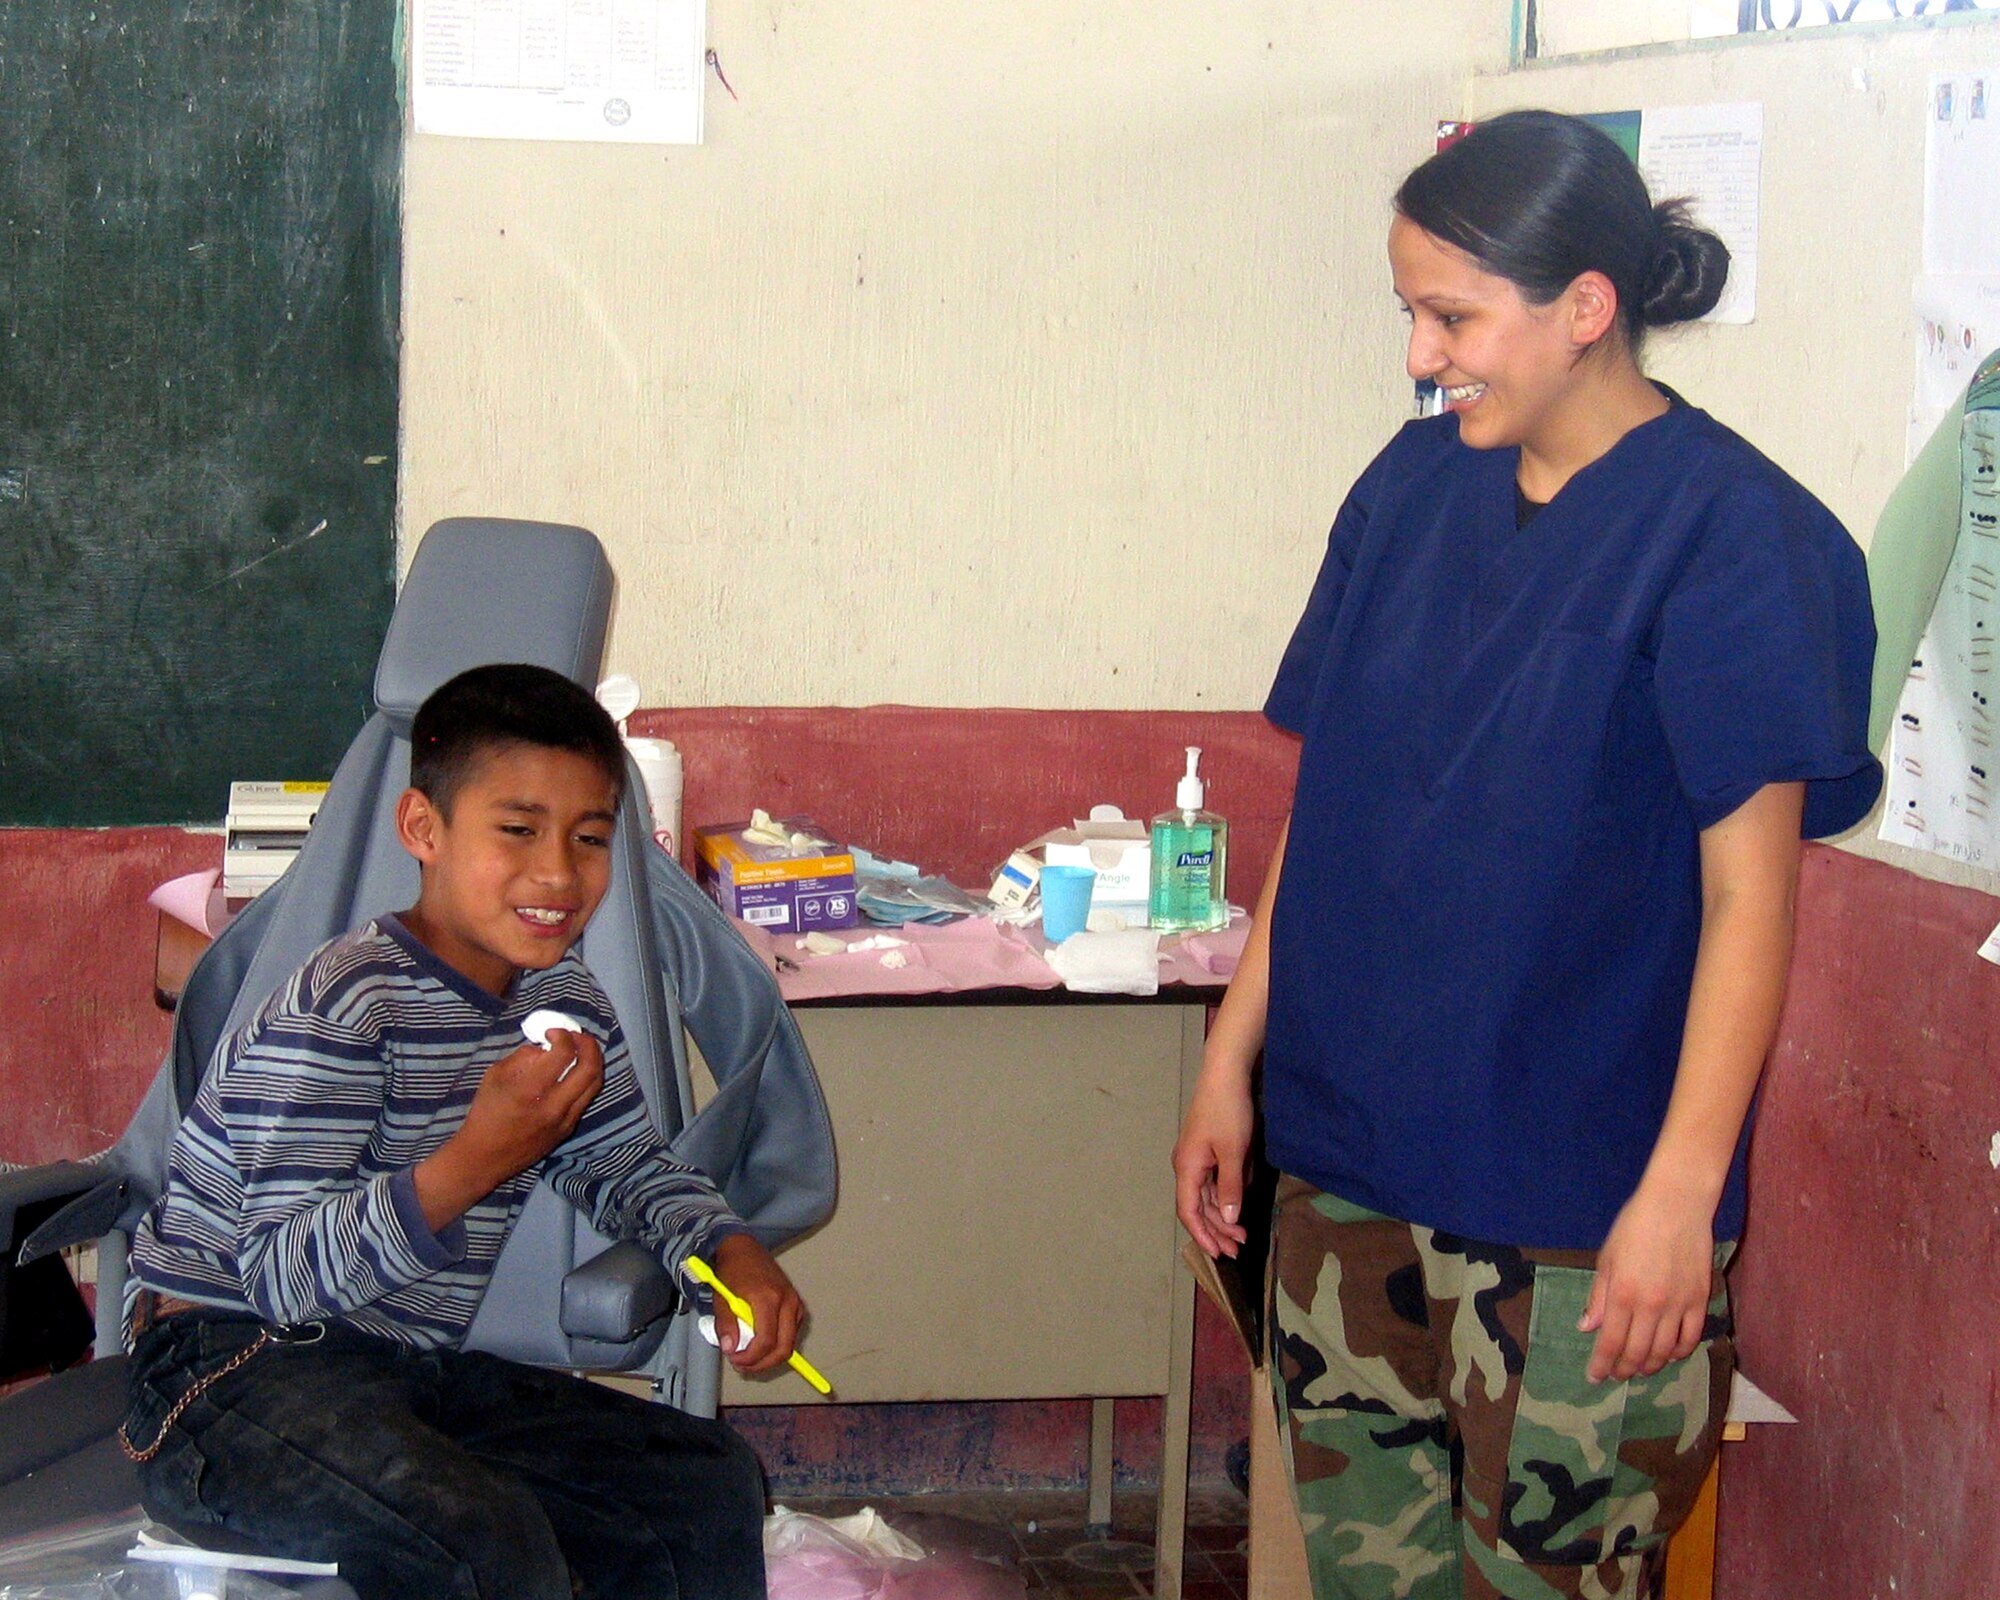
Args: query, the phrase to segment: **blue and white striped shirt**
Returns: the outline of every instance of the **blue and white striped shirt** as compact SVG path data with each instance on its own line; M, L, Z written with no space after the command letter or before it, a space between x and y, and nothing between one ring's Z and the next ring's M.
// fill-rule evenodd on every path
M653 1128L609 1000L573 951L551 969L523 972L505 999L487 994L436 956L390 915L318 950L241 1031L222 1042L172 1145L166 1189L136 1230L132 1284L201 1303L251 1311L276 1326L327 1318L419 1348L456 1347L464 1337L527 1195L543 1176L607 1235L646 1243L676 1272L683 1257L743 1228L705 1175L672 1159ZM434 1234L418 1205L412 1168L457 1132L486 1070L522 1044L521 1020L542 1006L575 1014L604 1047L605 1081L570 1139Z

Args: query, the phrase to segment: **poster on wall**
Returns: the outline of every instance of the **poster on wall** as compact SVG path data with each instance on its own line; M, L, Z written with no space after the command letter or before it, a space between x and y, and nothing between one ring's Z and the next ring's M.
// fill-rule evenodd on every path
M1923 266L1926 275L1993 273L2000 262L2000 69L1937 76L1932 80L1926 136Z
M1762 104L1753 101L1582 114L1614 139L1639 168L1655 200L1685 198L1695 221L1715 232L1731 250L1730 271L1721 301L1701 320L1744 325L1754 320L1760 231ZM1435 147L1443 150L1477 125L1463 120L1439 120Z
M1923 270L1914 283L1912 318L1916 358L1915 384L1906 439L1906 463L1914 460L1942 417L1964 390L1980 360L2000 346L2000 68L1934 76L1926 103Z
M417 132L467 137L686 144L702 142L705 0L412 0L410 15L412 103Z
M1704 321L1743 325L1754 321L1758 270L1762 126L1762 104L1750 102L1645 109L1639 116L1637 162L1655 200L1687 196L1694 219L1719 235L1731 252L1730 270L1722 298Z
M1942 854L1959 863L1992 870L2000 865L2000 636L2000 359L1991 359L1974 375L1961 431L1959 524L1940 592L1899 701L1886 754L1887 794L1880 830L1882 839Z
M1964 393L1983 357L2000 348L2000 274L1986 275L1921 275L1913 286L1913 334L1917 375L1906 442L1906 464L1913 462L1949 410Z

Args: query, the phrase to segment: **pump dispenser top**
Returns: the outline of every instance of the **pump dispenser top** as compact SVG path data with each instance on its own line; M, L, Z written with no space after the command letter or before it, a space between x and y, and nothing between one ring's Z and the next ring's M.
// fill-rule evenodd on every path
M1200 747L1185 747L1187 759L1186 771L1178 783L1176 793L1176 806L1183 811L1198 811L1203 808L1205 795L1204 784L1197 771L1201 751Z

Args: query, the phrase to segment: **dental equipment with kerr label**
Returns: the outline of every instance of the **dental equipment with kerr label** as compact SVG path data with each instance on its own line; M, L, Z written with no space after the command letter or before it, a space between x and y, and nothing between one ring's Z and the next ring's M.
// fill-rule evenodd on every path
M239 902L256 897L271 886L294 862L330 785L325 782L236 782L230 784L223 853L223 886L226 899Z
M754 1337L754 1325L751 1307L724 1284L710 1266L699 1256L691 1254L684 1258L684 1266L689 1275L709 1288L728 1305L735 1317L743 1334ZM832 1384L801 1354L794 1349L787 1363L821 1395L832 1395Z

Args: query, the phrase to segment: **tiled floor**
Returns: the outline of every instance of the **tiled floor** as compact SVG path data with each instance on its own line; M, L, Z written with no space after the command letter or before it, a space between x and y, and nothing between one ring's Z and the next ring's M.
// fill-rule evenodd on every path
M1091 1539L1085 1529L1087 1498L1081 1491L985 1491L870 1498L784 1498L790 1508L832 1517L872 1505L893 1526L930 1550L957 1550L1018 1571L1032 1600L1131 1600L1152 1595L1155 1498L1149 1491L1120 1491L1114 1498L1110 1539ZM1183 1600L1244 1600L1247 1568L1247 1501L1232 1489L1198 1490L1190 1495Z

